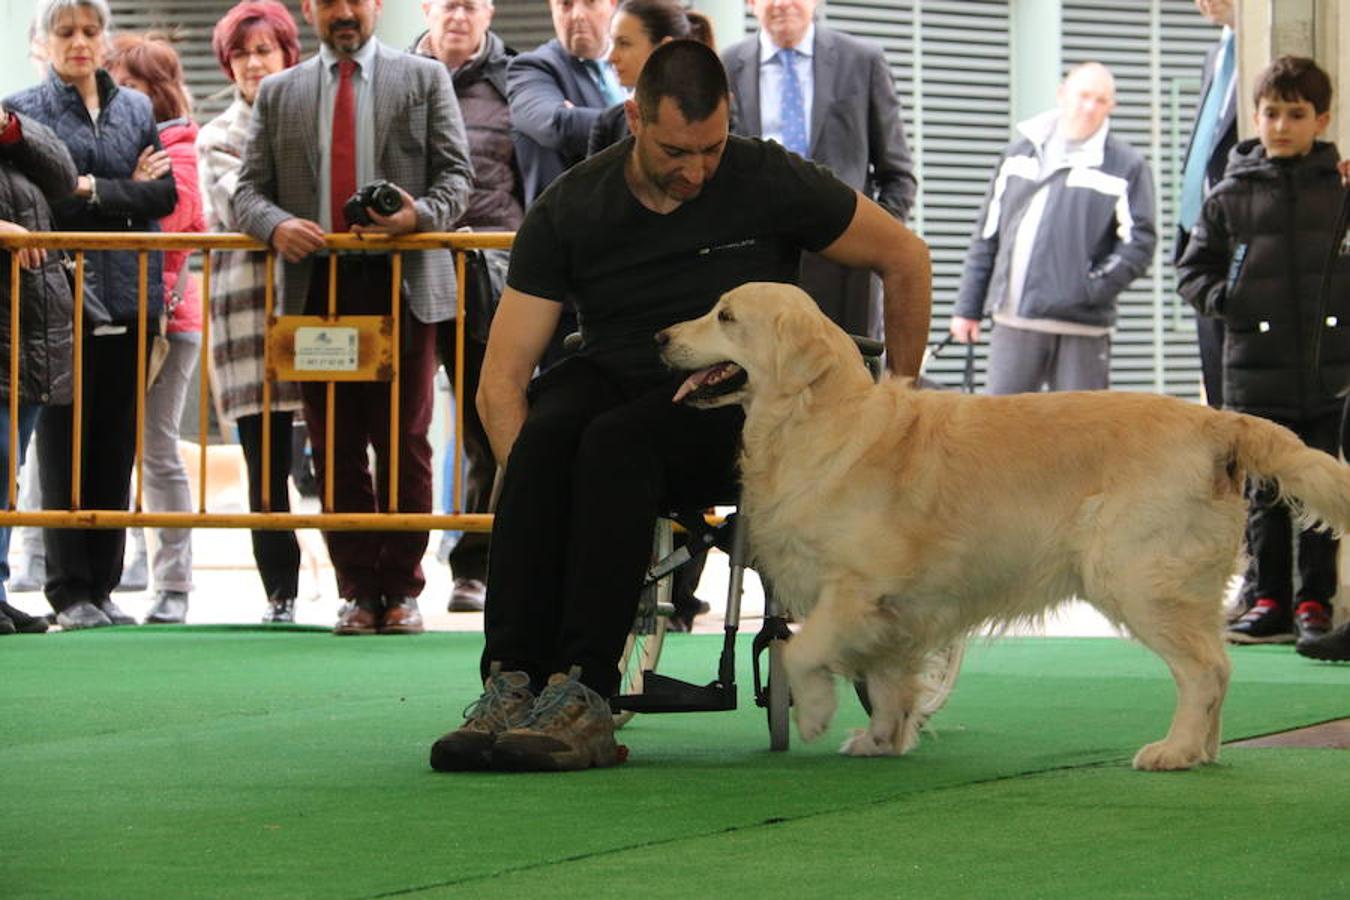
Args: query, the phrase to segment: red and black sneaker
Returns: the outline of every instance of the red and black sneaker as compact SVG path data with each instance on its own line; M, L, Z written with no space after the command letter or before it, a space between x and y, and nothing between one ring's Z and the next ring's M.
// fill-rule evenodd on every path
M1248 612L1228 627L1226 634L1227 640L1232 643L1246 644L1293 643L1295 639L1290 613L1271 598L1258 598Z
M1306 600L1299 603L1295 611L1295 624L1299 640L1313 640L1324 636L1331 631L1331 619L1330 610L1326 604L1313 600Z

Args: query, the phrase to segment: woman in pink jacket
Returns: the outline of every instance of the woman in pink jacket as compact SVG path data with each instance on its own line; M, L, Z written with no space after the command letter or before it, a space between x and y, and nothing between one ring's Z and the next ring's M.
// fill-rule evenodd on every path
M188 267L189 251L165 251L163 273L168 351L148 390L145 413L143 494L146 508L152 512L193 510L188 476L178 450L180 424L188 390L199 361L201 349L201 302L197 284ZM190 104L178 55L162 36L121 33L115 37L107 68L121 86L141 91L151 99L162 145L171 162L178 195L176 208L159 222L164 233L206 231L198 182L195 142L198 129L189 117ZM192 558L190 529L159 529L153 564L156 599L146 618L146 624L185 622L191 587Z

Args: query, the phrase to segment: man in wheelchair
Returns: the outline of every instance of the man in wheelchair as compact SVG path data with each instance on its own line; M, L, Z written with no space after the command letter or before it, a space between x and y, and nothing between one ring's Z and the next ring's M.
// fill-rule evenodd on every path
M673 323L705 314L722 293L746 281L794 281L802 249L879 274L884 284L888 365L895 373L916 376L929 329L932 274L926 245L900 222L822 169L768 141L728 136L729 96L725 72L714 51L684 39L663 45L648 58L626 111L633 137L570 169L531 207L514 244L507 287L493 323L477 400L494 453L504 463L489 566L481 697L467 709L464 724L434 742L430 763L435 770L564 770L613 765L622 760L608 701L619 680L618 666L647 566L654 523L662 510L708 506L736 493L736 460L743 415L738 405L702 411L671 402L682 376L667 371L658 359L654 334ZM573 356L533 378L534 370L557 325L564 299L576 304L583 347Z

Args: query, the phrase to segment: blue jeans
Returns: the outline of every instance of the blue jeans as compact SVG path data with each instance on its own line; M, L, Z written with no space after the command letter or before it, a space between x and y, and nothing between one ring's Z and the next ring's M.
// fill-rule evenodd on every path
M18 465L21 466L27 447L39 414L42 408L40 404L25 404L21 403L18 408L18 437L20 449L18 456ZM10 408L8 399L0 400L0 470L7 478L10 449ZM4 583L10 575L8 556L11 533L10 527L2 527L0 531L0 602L5 599ZM8 494L6 490L4 497L7 503Z

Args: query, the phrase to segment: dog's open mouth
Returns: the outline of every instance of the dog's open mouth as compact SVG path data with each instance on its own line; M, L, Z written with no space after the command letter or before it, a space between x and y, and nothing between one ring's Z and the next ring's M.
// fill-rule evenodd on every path
M747 379L745 371L733 362L723 362L694 372L681 384L671 402L698 403L715 399L734 392L745 386Z

